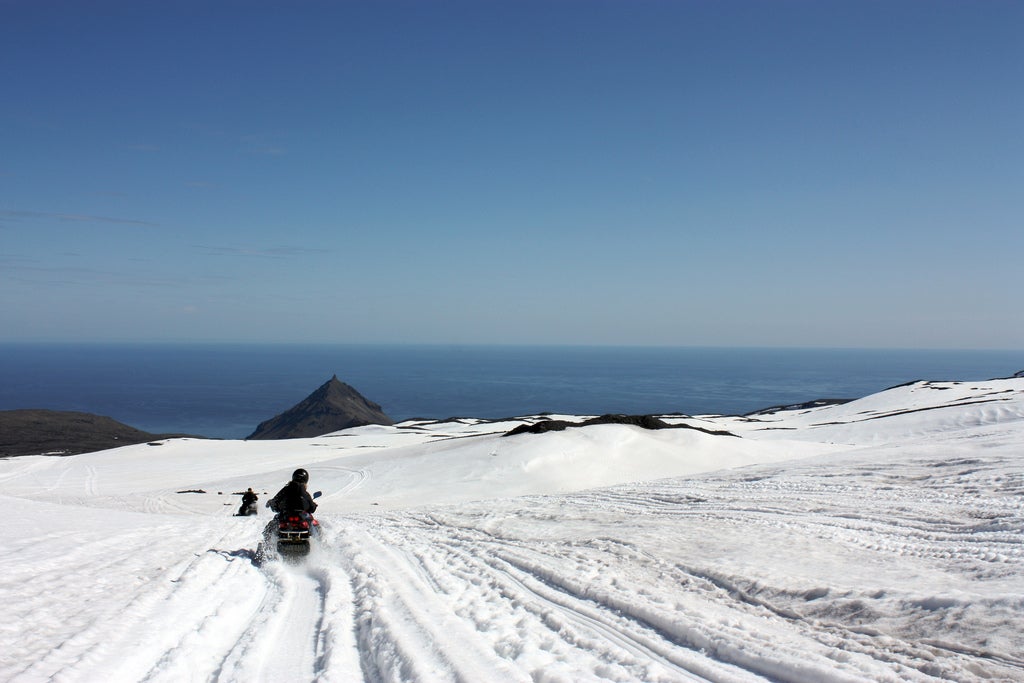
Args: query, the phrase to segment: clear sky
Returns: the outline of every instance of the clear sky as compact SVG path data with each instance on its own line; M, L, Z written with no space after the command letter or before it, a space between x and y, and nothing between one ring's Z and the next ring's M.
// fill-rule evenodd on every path
M302 2L0 0L0 340L493 343L996 348L1024 349L1024 1L521 0Z

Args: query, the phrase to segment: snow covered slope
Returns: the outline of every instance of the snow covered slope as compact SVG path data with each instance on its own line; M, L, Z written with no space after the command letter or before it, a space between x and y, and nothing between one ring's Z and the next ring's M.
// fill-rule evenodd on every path
M9 513L0 530L0 595L7 617L0 622L0 681L318 680L323 681L839 681L1024 680L1024 378L965 383L915 383L842 405L743 417L665 417L665 421L732 433L733 437L688 429L650 431L623 425L600 425L542 434L501 435L532 417L498 423L470 419L358 428L312 439L244 442L179 439L66 458L24 457L0 461L0 500ZM254 563L256 543L269 516L234 518L239 492L252 485L266 500L299 465L311 471L311 489L321 489L322 542L303 563Z

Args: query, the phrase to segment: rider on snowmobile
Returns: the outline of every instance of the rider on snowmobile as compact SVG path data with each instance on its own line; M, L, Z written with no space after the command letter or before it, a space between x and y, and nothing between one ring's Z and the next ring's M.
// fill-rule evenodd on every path
M307 486L309 478L308 472L301 468L294 471L290 482L283 487L267 504L274 512L301 511L311 513L316 510L317 504L307 490Z
M254 505L258 499L258 497L251 487L243 494L240 508L238 514L242 516L246 515L250 505ZM255 515L255 507L253 507L253 512Z

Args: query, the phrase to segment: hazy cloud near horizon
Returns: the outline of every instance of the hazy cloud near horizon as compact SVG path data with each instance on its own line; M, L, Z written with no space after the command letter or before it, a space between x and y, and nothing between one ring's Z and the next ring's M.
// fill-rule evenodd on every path
M330 253L331 250L323 249L317 249L295 246L282 246L258 248L252 247L238 247L193 245L193 248L206 254L216 256L237 256L281 259L295 257Z
M100 216L83 214L17 210L2 210L0 214L0 225L6 220L14 222L21 222L27 220L54 220L62 222L109 224L137 226L154 228L160 227L160 223L129 218L123 218L108 216Z

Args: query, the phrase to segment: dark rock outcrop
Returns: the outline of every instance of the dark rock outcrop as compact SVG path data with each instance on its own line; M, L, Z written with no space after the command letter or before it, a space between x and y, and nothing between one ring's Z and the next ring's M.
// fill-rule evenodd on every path
M156 435L139 430L107 417L82 412L35 409L0 411L0 457L28 455L73 455L140 443L183 435Z
M727 436L736 436L730 432L723 430L709 430L685 424L672 425L665 422L656 416L648 415L633 415L607 414L580 422L572 422L561 420L544 420L531 424L522 424L502 436L511 436L528 433L539 434L554 431L561 431L568 428L575 428L601 424L615 424L630 425L654 430L659 429L691 429L714 435Z
M314 437L352 427L374 424L389 425L395 424L382 410L381 406L368 400L352 387L340 381L335 376L304 400L287 411L261 423L248 438L265 440Z

